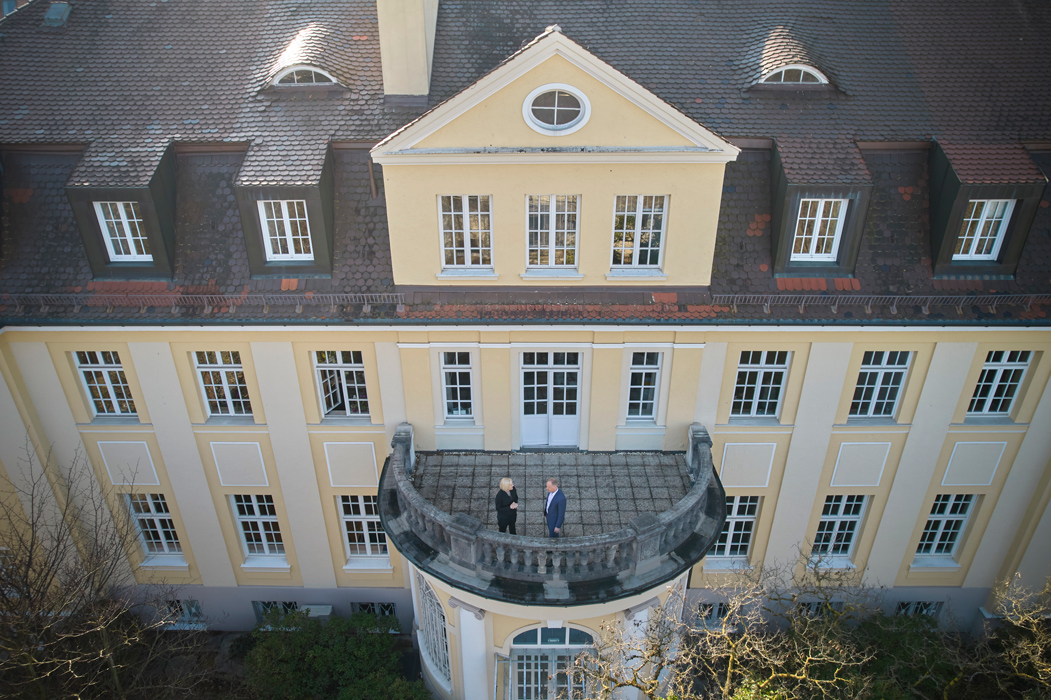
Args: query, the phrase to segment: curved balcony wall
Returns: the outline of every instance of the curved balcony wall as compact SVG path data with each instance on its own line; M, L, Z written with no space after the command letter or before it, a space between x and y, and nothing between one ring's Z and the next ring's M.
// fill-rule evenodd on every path
M691 484L685 495L666 512L639 514L626 527L605 533L556 539L508 535L486 528L477 518L465 513L447 513L429 501L413 486L412 473L416 466L411 426L403 423L396 431L380 483L380 518L391 543L419 568L460 589L494 600L523 604L572 605L599 603L638 594L673 579L701 559L719 535L725 518L725 493L712 465L710 436L701 425L691 425L686 459Z

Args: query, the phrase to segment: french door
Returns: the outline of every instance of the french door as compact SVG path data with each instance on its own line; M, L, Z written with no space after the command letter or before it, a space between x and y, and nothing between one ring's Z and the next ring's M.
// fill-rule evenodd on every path
M521 446L577 446L579 441L579 399L580 357L578 352L524 352L522 356L522 391Z
M513 657L515 679L513 700L578 700L585 697L585 685L583 675L573 667L576 650L561 650L561 654L554 650L516 651Z

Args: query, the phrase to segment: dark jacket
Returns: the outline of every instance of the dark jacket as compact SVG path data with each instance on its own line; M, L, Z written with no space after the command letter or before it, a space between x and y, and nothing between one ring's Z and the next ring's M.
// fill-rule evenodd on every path
M495 503L497 514L499 524L507 524L516 522L517 516L517 510L509 508L512 503L518 503L518 495L516 489L512 488L510 492L506 492L501 489L497 492L495 499Z
M546 508L546 519L549 529L549 533L553 535L554 528L562 528L564 521L567 499L560 489L555 492L550 504L550 507ZM545 492L545 504L547 495Z

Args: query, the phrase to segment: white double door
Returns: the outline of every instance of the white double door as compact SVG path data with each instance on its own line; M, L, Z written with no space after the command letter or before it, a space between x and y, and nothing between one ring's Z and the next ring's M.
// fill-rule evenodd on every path
M580 354L576 352L523 352L521 358L521 393L522 399L521 414L521 443L523 447L550 446L577 446L579 442L579 412Z

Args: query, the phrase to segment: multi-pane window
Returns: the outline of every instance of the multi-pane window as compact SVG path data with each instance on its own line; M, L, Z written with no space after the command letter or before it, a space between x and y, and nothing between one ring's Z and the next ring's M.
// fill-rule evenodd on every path
M839 199L801 199L791 259L796 260L835 261L837 256L839 243L847 208L847 200Z
M964 530L975 499L974 494L940 494L936 496L917 548L917 554L924 555L930 554L951 556L955 553L961 534Z
M656 352L633 352L630 371L627 419L653 419L656 415L655 408L659 383L660 353Z
M294 601L252 601L252 605L256 616L257 622L261 624L266 621L266 617L273 613L281 615L287 615L297 611L299 607L298 603Z
M233 495L231 498L237 522L240 529L245 550L247 555L285 555L285 550L273 498L269 495Z
M441 365L443 378L445 417L461 418L473 416L472 381L471 377L472 373L470 352L443 352Z
M203 621L203 615L199 601L192 599L184 599L180 600L170 600L166 601L166 617L170 625L189 625L198 624Z
M421 635L419 640L422 648L436 670L447 682L451 679L446 620L443 607L429 584L418 571L416 575L417 588L421 601L421 608L419 618L419 623Z
M699 623L705 627L712 627L720 625L729 613L729 606L724 602L715 602L711 603L702 603L697 606L697 618Z
M173 520L163 494L129 494L127 497L128 505L139 533L145 550L147 554L180 554L182 550Z
M362 354L360 351L316 351L315 360L318 383L321 393L325 416L338 415L360 417L368 417L369 409Z
M388 556L387 538L379 519L377 496L342 495L339 504L348 556Z
M96 415L136 415L136 409L118 353L114 351L77 351L75 355L77 367L80 372L94 411Z
M195 353L196 363L208 409L209 415L251 415L252 411L239 351L199 351Z
M785 351L742 351L740 358L731 411L733 416L777 416L787 373L789 352Z
M111 262L123 261L137 262L153 261L138 202L95 202L94 206Z
M612 264L615 267L660 267L668 196L661 195L621 195L616 197L614 220Z
M259 215L264 237L266 259L272 261L297 260L313 260L306 206L306 202L302 200L264 200L258 202Z
M939 617L944 603L940 601L899 601L896 605L895 614L911 616L920 616Z
M863 515L866 497L862 495L827 495L823 506L821 519L819 522L812 549L812 555L850 556Z
M539 267L574 267L576 263L576 254L578 223L578 197L574 195L529 195L527 199L528 217L528 265Z
M483 195L440 196L440 208L444 267L465 267L476 266L487 267L492 266L490 197Z
M850 416L861 417L894 416L909 363L910 353L903 351L865 351L850 409Z
M953 254L953 260L996 260L1014 207L1015 200L969 200L967 208Z
M708 553L709 557L748 557L750 550L753 539L759 503L759 496L726 496L726 518L718 539Z
M968 407L968 414L1008 415L1031 358L1030 351L989 351Z

